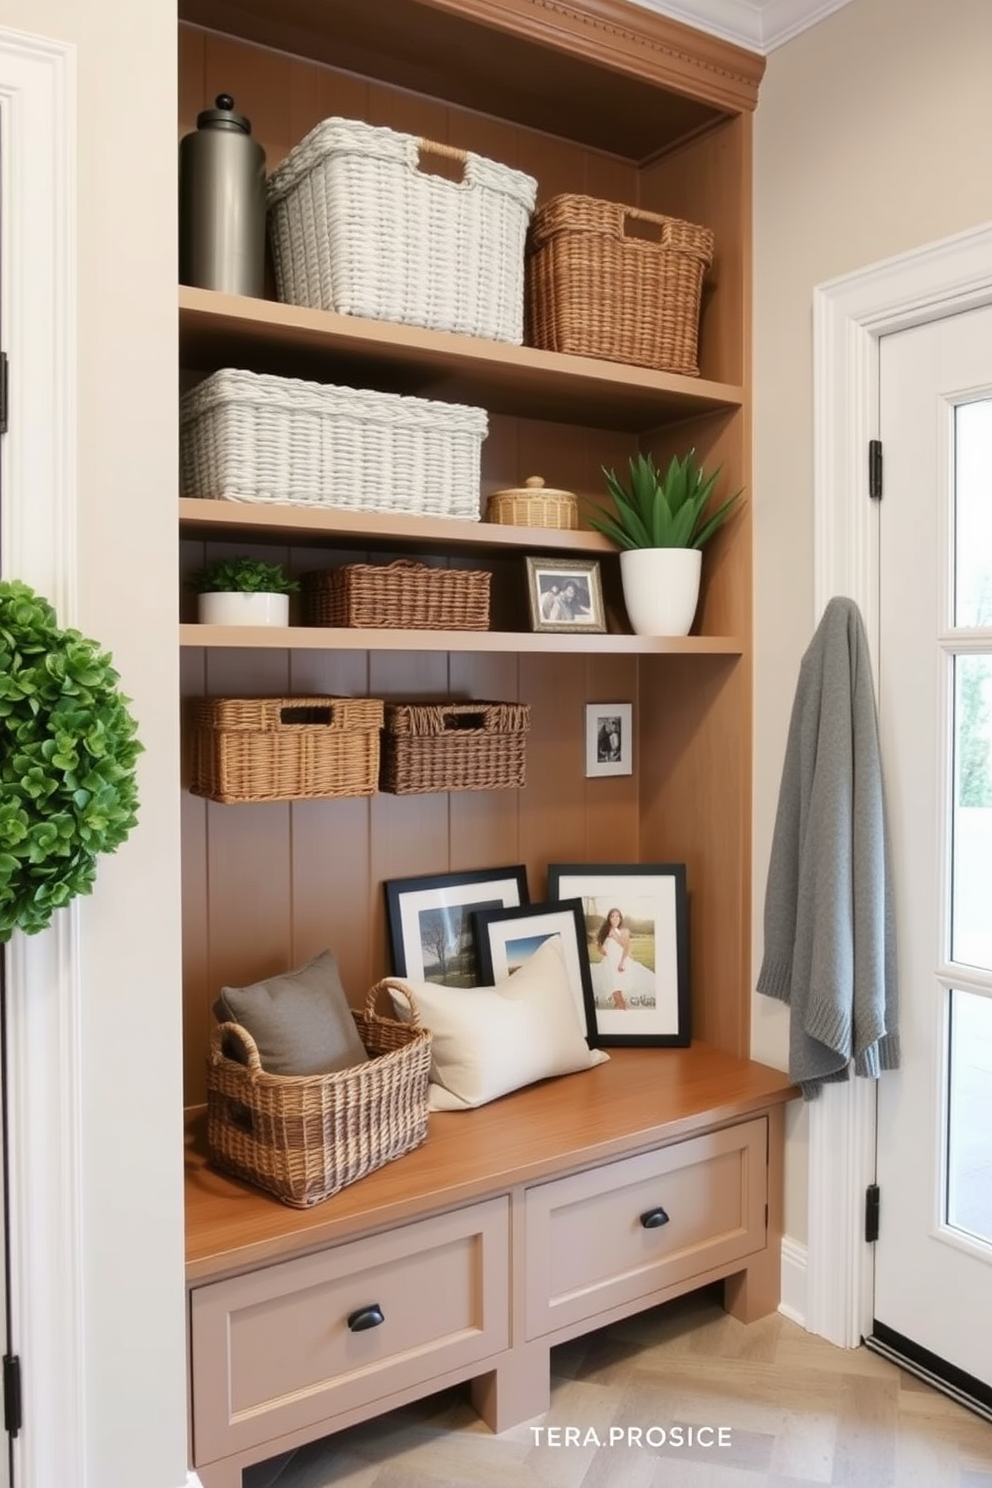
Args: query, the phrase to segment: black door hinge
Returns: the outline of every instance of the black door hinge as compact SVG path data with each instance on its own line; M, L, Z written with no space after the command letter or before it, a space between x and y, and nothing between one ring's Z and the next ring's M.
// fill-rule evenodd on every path
M877 439L869 439L868 465L869 495L871 499L882 499L882 441Z
M8 378L9 370L8 357L6 352L0 352L0 435L8 433Z
M21 1374L19 1357L15 1355L5 1355L3 1361L4 1427L11 1436L17 1436L22 1426Z
M880 1191L878 1184L871 1184L866 1190L865 1213L865 1243L871 1243L878 1240L879 1235Z

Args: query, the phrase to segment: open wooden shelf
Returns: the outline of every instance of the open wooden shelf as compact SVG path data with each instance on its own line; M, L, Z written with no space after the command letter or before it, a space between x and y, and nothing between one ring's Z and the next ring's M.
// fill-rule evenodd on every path
M179 626L181 647L298 650L337 650L538 654L549 653L604 655L614 654L741 655L744 645L739 637L710 636L692 637L650 637L622 634L591 634L583 637L571 634L510 632L306 627L276 627L222 626L184 623Z
M234 501L179 498L180 533L185 538L265 542L284 541L295 546L314 544L345 546L428 549L434 551L459 548L476 552L535 552L596 555L617 553L613 545L599 533L583 530L565 531L393 513L370 513L325 507L257 504Z
M370 381L382 390L427 396L486 408L489 412L638 431L703 413L738 409L745 399L742 387L466 336L292 306L276 302L181 286L178 292L184 367L207 371L226 366L329 383Z

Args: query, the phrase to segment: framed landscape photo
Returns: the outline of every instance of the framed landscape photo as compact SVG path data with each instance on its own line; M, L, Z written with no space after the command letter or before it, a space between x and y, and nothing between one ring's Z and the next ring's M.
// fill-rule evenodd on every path
M592 1047L596 1026L581 900L522 905L516 908L474 910L472 915L481 985L492 985L511 976L548 938L557 937L560 942L580 1024Z
M384 886L393 973L397 976L445 985L470 987L480 984L471 916L475 910L515 907L529 902L525 866L516 866L385 881Z
M691 1042L686 873L684 864L551 864L548 869L548 899L581 901L583 932L592 989L596 1030L593 1042L602 1047L629 1045L685 1047Z
M595 559L562 559L527 556L526 565L531 627L534 632L589 633L604 633L606 629L600 574L599 561Z
M587 777L629 775L633 770L632 703L586 703L586 764L585 773Z

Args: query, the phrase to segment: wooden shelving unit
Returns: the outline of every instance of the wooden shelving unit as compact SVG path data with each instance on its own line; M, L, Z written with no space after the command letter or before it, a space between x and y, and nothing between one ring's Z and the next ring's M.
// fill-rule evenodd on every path
M219 91L233 93L265 149L270 170L319 119L340 114L458 145L535 174L541 200L561 191L584 192L710 226L718 249L704 288L699 379L181 287L178 319L184 387L222 365L483 406L490 416L482 457L482 497L536 474L592 503L604 498L603 472L648 449L661 461L690 448L746 499L704 554L702 597L692 637L654 640L627 633L615 553L595 531L554 532L388 514L179 499L182 569L248 547L301 573L316 567L416 554L434 563L487 567L493 574L493 631L226 630L195 625L185 596L178 635L185 695L330 694L401 699L502 699L530 704L526 786L522 790L224 806L183 794L185 1027L191 1313L227 1317L214 1286L261 1300L273 1272L319 1253L335 1286L339 1242L390 1243L389 1227L415 1220L427 1250L452 1215L529 1213L536 1184L572 1183L579 1169L599 1169L607 1187L642 1159L678 1166L680 1144L703 1143L686 1170L715 1204L733 1167L751 1218L725 1242L715 1208L697 1263L662 1263L640 1292L619 1278L603 1308L535 1339L524 1335L517 1301L496 1329L473 1398L496 1428L539 1410L548 1343L708 1280L725 1279L728 1305L745 1318L776 1305L781 1207L781 1104L793 1094L786 1078L749 1061L751 712L750 286L751 118L763 61L622 0L375 0L180 0L180 135ZM523 862L534 902L543 898L548 863L581 862L685 862L690 900L693 1049L619 1051L607 1066L433 1122L426 1146L304 1217L211 1171L204 1160L201 1107L212 1003L220 985L244 985L333 946L355 1006L386 970L385 879ZM224 1423L227 1384L202 1386L220 1365L192 1327L194 1464L206 1488L240 1488L242 1466L423 1392L426 1378L337 1396L333 1365L309 1416L276 1377L271 1431ZM586 636L530 633L521 601L524 554L597 556L602 570L610 633ZM636 726L632 775L587 780L584 765L585 704L632 701ZM481 1365L460 1355L433 1383L473 1378ZM506 1254L485 1263L500 1287L507 1287ZM738 1129L751 1157L731 1154ZM507 1159L480 1173L488 1152Z

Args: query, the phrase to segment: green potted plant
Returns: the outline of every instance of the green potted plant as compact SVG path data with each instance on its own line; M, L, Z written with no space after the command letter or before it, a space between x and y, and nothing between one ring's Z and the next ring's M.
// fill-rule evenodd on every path
M16 928L33 935L48 926L55 911L93 888L97 855L115 851L136 823L138 803L135 764L142 747L110 656L76 630L59 628L53 608L22 582L0 582L0 943L8 941Z
M589 516L590 525L618 544L624 597L633 632L646 635L685 635L690 631L698 601L702 549L728 516L742 493L736 492L712 512L707 509L722 466L707 475L691 450L681 459L674 456L664 473L650 455L639 454L629 460L629 482L626 486L613 470L603 470L615 511L611 514L598 508Z
M299 589L298 581L287 577L281 565L240 555L216 560L192 572L187 583L198 592L198 619L201 623L275 626L289 624L289 595Z

